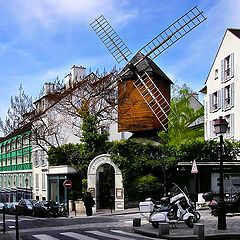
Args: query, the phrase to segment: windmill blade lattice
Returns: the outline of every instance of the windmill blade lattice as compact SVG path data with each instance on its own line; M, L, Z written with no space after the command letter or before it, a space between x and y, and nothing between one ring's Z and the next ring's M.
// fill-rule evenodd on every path
M155 84L147 72L145 72L140 76L137 72L136 74L138 78L138 79L134 81L134 85L147 104L158 120L162 127L166 132L167 128L168 122L168 117L170 110L170 105L162 93Z
M102 41L109 51L111 53L118 63L122 62L124 59L127 63L128 61L127 57L132 54L128 47L125 44L111 26L102 14L101 16L94 20L90 25L95 32Z
M140 48L139 52L146 56L144 58L148 57L153 60L155 58L181 38L189 32L195 28L204 21L206 20L206 18L203 14L203 12L198 9L196 5L195 7L181 17L152 40L141 49ZM140 61L136 64L140 63L141 59Z

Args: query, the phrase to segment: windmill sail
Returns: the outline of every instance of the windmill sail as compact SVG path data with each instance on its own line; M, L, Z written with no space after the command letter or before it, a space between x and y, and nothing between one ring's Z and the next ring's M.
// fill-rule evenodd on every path
M195 28L204 21L206 20L206 18L203 14L203 12L198 9L196 5L195 7L181 17L152 40L141 49L138 51L140 52L147 57L151 58L152 60L158 56L185 35L189 32Z
M90 25L102 41L109 51L111 53L118 63L122 62L124 59L127 63L128 62L127 57L132 54L128 47L125 44L111 26L102 14L101 16L94 20Z
M162 93L157 87L146 71L141 77L137 72L138 80L134 81L134 85L145 101L160 123L162 127L165 131L167 130L168 120L168 116L170 109L170 105Z
M134 85L155 116L158 120L164 130L167 130L170 109L169 100L164 97L165 96L157 86L145 70L143 72L139 71L139 67L144 60L149 59L153 60L185 35L206 20L206 18L200 10L196 6L189 11L177 20L152 40L135 54L142 56L134 62L129 62L127 58L131 53L131 52L108 22L102 15L93 21L90 25L105 45L116 60L119 63L125 60L128 64L120 74L120 78L124 78L124 76L131 74L138 77L133 82Z

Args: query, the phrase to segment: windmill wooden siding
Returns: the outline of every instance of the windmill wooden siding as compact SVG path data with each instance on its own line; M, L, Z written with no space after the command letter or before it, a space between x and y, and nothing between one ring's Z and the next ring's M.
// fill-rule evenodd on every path
M118 101L119 99L118 108L118 131L121 132L126 131L133 132L146 131L150 131L163 130L162 126L158 120L136 88L133 84L134 79L128 79L123 81L119 81L118 86ZM170 86L171 82L167 80L162 78L155 74L152 74L152 78L154 82L159 89L162 93L168 102L170 102ZM166 111L169 112L169 109Z

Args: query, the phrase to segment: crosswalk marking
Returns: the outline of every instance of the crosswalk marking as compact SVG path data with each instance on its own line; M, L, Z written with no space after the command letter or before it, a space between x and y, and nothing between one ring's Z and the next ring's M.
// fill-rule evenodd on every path
M135 237L140 237L141 235L134 233L127 232L120 230L111 230L111 232L122 234ZM144 236L144 239L154 239L156 238L152 238Z
M85 235L72 232L65 232L63 233L59 233L62 235L74 238L74 239L83 240L96 240L95 238L89 237Z
M33 235L33 237L34 237L41 240L60 240L57 238L53 237L46 234L36 234L38 235Z
M99 236L105 237L112 238L120 240L133 240L133 238L131 238L123 237L115 235L102 232L98 231L86 231L86 232Z

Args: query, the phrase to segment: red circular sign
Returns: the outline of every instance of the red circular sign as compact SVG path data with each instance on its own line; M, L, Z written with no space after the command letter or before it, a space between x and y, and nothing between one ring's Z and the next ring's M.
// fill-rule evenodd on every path
M72 187L72 181L68 180L66 180L63 182L63 186L67 189L71 189Z

